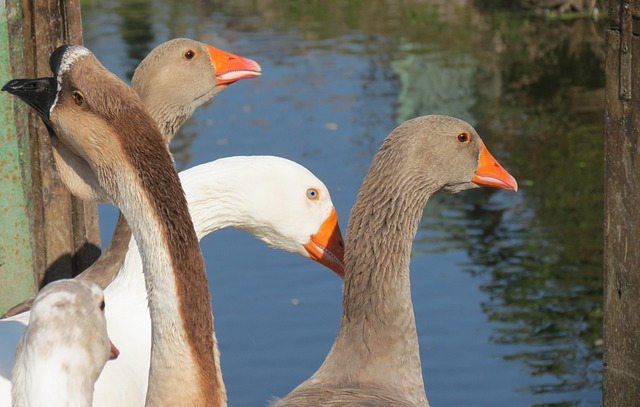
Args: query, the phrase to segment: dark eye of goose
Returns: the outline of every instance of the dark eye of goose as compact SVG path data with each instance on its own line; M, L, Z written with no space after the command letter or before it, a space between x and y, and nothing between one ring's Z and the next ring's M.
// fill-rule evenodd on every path
M103 311L104 311L106 305L104 299L102 299L99 305L100 310Z
M319 191L315 188L309 188L307 191L307 197L311 200L317 200L319 197Z
M85 100L84 97L84 95L78 90L77 90L73 92L73 96L75 103L79 106L83 104Z
M467 132L463 132L457 135L457 137L458 142L459 142L462 144L466 144L470 142L471 138L471 137Z
M190 60L194 58L196 54L196 52L190 49L185 52L184 57L188 60Z

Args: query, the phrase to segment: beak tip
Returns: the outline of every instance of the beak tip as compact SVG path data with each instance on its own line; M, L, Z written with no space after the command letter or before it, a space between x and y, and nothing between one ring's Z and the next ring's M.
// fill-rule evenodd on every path
M16 80L11 80L4 84L0 90L1 91L6 92L10 92L11 88L12 90L12 85L15 81Z
M110 345L110 349L109 360L112 360L117 359L120 353L120 352L111 341L109 341Z
M518 192L518 184L514 177L505 170L489 152L484 144L481 144L478 166L473 177L472 182L482 186L490 186Z

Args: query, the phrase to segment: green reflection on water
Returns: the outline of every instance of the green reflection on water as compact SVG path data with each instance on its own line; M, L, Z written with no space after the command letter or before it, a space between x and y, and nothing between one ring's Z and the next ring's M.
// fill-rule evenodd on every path
M601 386L603 215L603 129L604 97L602 39L591 22L553 23L496 18L496 35L505 49L492 57L485 55L479 75L488 78L487 82L475 81L478 100L473 110L476 117L493 119L477 125L493 151L500 151L501 161L520 182L526 202L516 202L510 207L495 207L489 190L455 198L439 197L440 207L446 205L449 211L425 222L424 228L436 236L423 238L423 242L436 243L442 248L455 247L467 249L472 262L467 268L481 279L481 289L488 294L489 300L483 304L483 310L495 325L492 341L510 345L526 344L528 349L510 354L506 358L521 361L532 375L543 378L541 384L521 390L536 393L561 393ZM577 405L581 400L567 400L566 405Z

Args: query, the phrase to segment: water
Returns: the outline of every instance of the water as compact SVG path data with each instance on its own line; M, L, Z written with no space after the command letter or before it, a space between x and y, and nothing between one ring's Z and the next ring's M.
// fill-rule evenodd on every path
M413 116L435 113L454 115L473 123L496 158L518 179L521 189L517 194L489 189L469 191L456 196L436 196L429 202L415 242L412 263L412 289L428 398L433 406L592 406L601 404L603 145L603 26L589 21L556 22L528 16L498 6L462 0L444 2L346 1L299 2L295 1L115 1L107 4L95 0L82 2L85 43L108 68L127 80L142 57L157 44L174 37L192 37L260 62L264 76L235 84L201 109L183 128L172 145L179 169L230 155L269 154L283 156L305 165L328 185L344 231L358 188L380 143L396 125ZM287 393L317 370L333 342L340 320L341 282L334 274L299 256L273 251L240 231L225 230L201 241L211 284L223 368L231 406L265 405L270 399ZM101 206L102 240L107 243L115 221L115 210Z

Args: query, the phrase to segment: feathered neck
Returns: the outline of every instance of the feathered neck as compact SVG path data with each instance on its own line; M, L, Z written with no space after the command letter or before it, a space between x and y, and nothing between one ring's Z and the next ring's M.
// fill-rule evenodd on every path
M409 269L411 249L425 203L437 187L422 180L419 185L405 167L405 159L394 156L394 150L383 148L376 156L359 192L356 202L351 212L347 232L345 255L345 276L342 319L337 338L323 365L307 383L319 382L339 384L345 386L384 388L403 394L407 400L418 405L428 405L423 381L414 313L411 298Z

